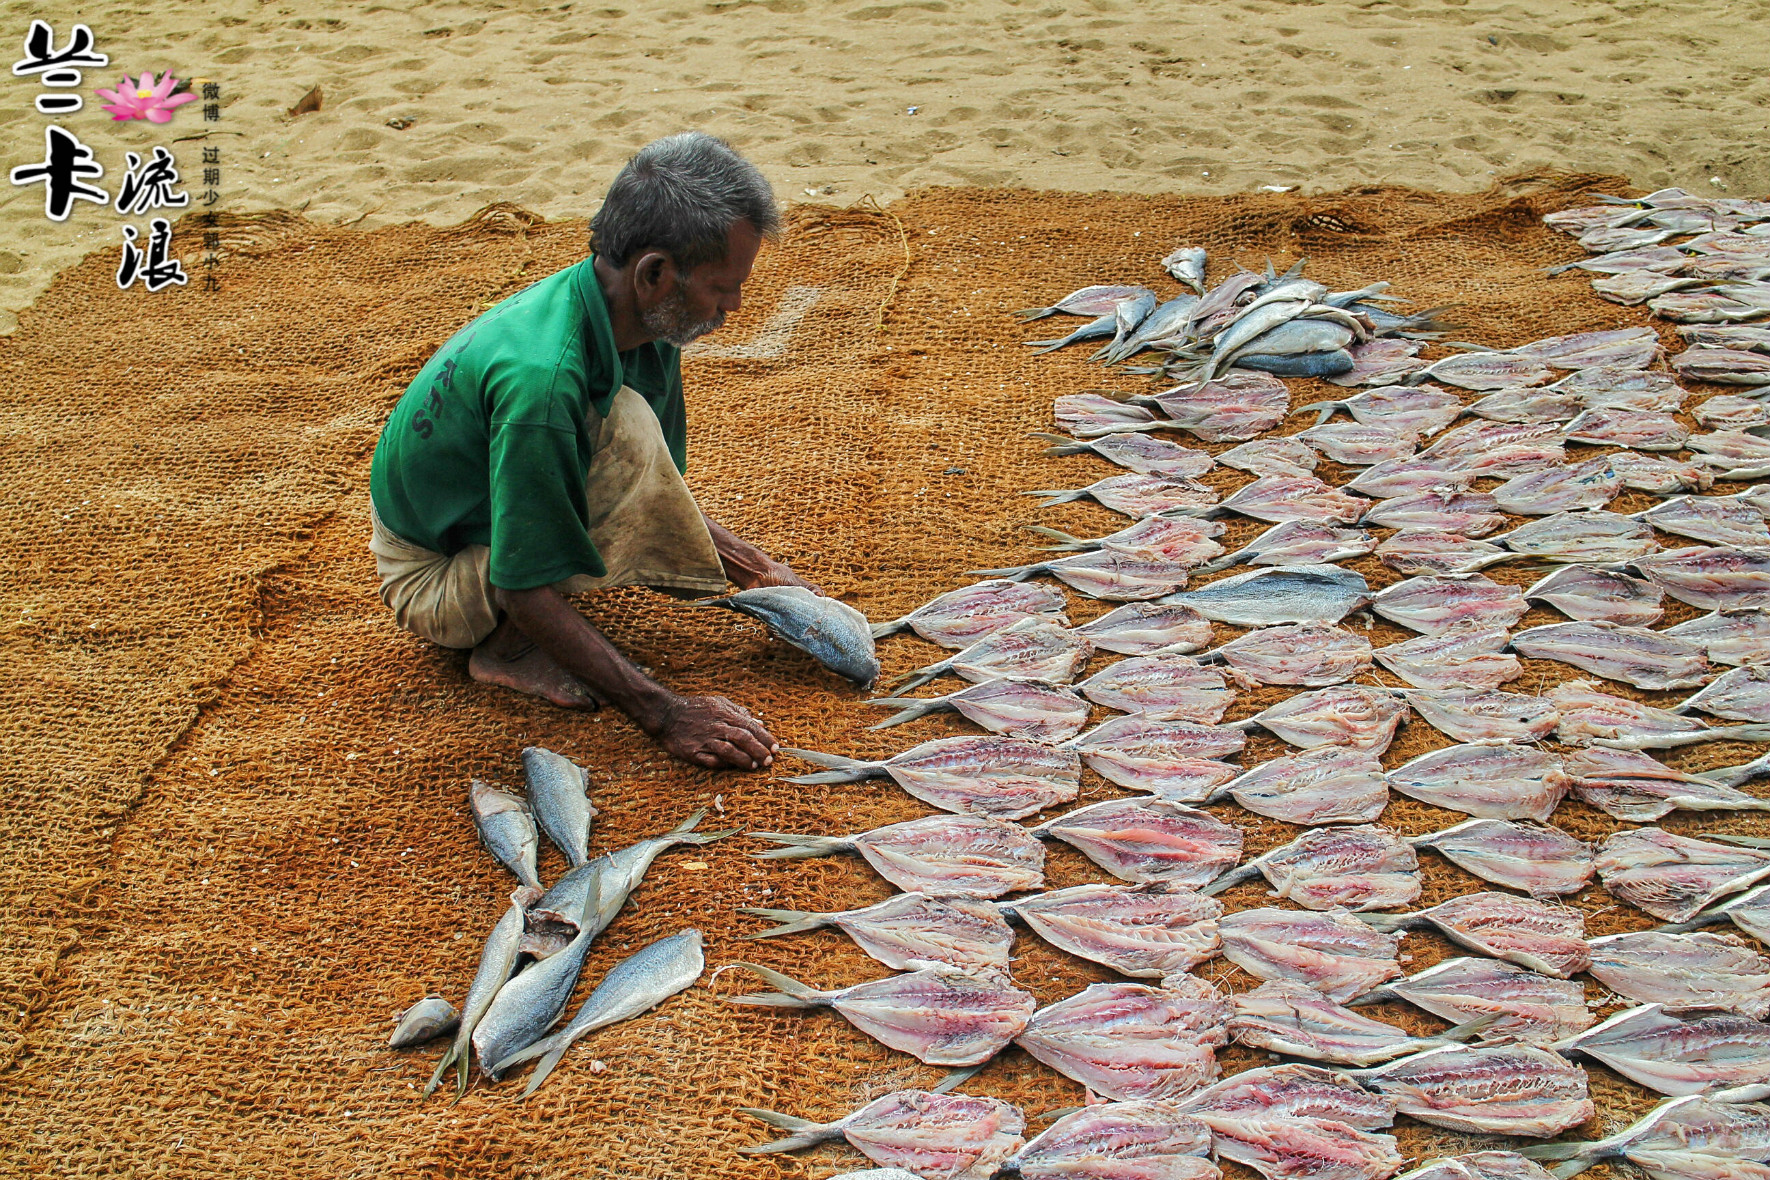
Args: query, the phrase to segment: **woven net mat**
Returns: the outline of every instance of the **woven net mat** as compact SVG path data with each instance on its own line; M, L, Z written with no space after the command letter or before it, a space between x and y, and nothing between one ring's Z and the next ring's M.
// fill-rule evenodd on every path
M582 256L585 228L494 206L459 227L348 232L278 215L224 221L223 291L117 292L103 253L61 277L0 350L10 527L0 531L4 642L6 856L0 860L0 1168L5 1175L823 1177L864 1164L840 1144L791 1157L736 1154L766 1136L738 1105L830 1119L891 1088L934 1083L945 1072L883 1049L830 1013L772 1014L719 1002L755 982L732 972L580 1044L533 1100L514 1102L520 1084L477 1085L460 1104L419 1097L438 1050L384 1050L392 1016L428 992L460 999L512 883L477 846L464 801L470 775L517 785L523 745L544 744L591 767L598 851L665 829L701 805L724 827L827 833L854 832L926 813L895 788L873 783L805 790L770 774L713 774L670 762L618 715L573 715L470 682L462 658L399 632L379 605L365 548L368 458L384 415L428 354L481 308ZM1022 489L1086 484L1110 471L1090 456L1048 460L1025 432L1048 428L1053 397L1104 382L1079 349L1035 359L1008 313L1092 282L1165 282L1154 262L1179 242L1208 247L1215 281L1232 266L1310 257L1309 275L1341 289L1383 278L1423 306L1455 302L1469 338L1493 344L1653 321L1592 296L1583 277L1539 272L1577 249L1538 218L1620 178L1554 175L1460 197L1378 187L1324 197L1142 198L940 189L880 209L796 209L785 244L764 254L742 315L689 365L692 484L709 511L881 619L903 613L977 568L1031 561L1026 522L1094 536L1125 523L1097 506L1034 509ZM586 981L646 942L694 923L706 933L710 966L754 958L820 986L852 984L885 972L833 931L747 944L740 904L835 911L881 900L890 890L854 858L758 863L742 837L665 855L591 954ZM747 620L620 591L581 604L626 651L679 689L725 693L757 709L784 744L877 755L963 727L938 716L878 734L852 691ZM1042 1110L1076 1104L1079 1088L1012 1050L966 1087ZM1023 935L1016 978L1047 1003L1109 974ZM1628 1122L1655 1098L1594 1065L1595 1133ZM1403 1121L1397 1131L1408 1155L1500 1145ZM1577 898L1596 934L1651 924L1594 888ZM1426 904L1485 886L1434 856L1422 856ZM1396 796L1384 822L1417 834L1464 818ZM1255 854L1297 834L1225 804ZM1623 826L1571 800L1556 822L1588 840ZM1416 719L1384 760L1393 765L1450 741ZM882 643L888 677L940 656L917 639ZM1049 854L1054 887L1105 876L1061 844ZM1752 749L1721 743L1670 754L1685 768L1745 761ZM1762 831L1749 816L1678 814L1667 829ZM1458 952L1435 935L1409 934L1412 970ZM1565 665L1527 660L1526 692L1573 677ZM1420 1033L1443 1025L1405 1005L1372 1010ZM1248 716L1289 691L1244 693L1229 716ZM1283 753L1274 738L1252 737L1246 764ZM1220 1054L1227 1072L1267 1060L1235 1047ZM1202 971L1236 989L1251 983L1219 960ZM1231 909L1263 904L1262 886L1227 893ZM1377 587L1399 579L1369 559L1354 563ZM1236 546L1264 526L1236 520L1224 542ZM1295 405L1335 393L1298 380ZM1247 477L1219 468L1206 482L1233 488ZM1118 794L1090 776L1083 803ZM1105 608L1072 595L1078 622ZM1378 621L1374 643L1407 637ZM1697 613L1668 599L1668 623Z

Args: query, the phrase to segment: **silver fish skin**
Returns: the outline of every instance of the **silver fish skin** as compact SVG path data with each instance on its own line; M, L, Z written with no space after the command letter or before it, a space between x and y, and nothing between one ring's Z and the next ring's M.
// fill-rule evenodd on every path
M926 640L953 649L963 649L987 635L1031 616L1041 616L1047 621L1067 626L1063 611L1067 600L1063 590L1040 584L989 579L942 595L899 619L872 626L875 639L909 628Z
M1517 1153L1508 1151L1480 1151L1456 1156L1433 1159L1401 1176L1397 1180L1553 1180L1553 1174L1531 1160Z
M1503 742L1469 742L1423 754L1388 773L1390 788L1420 801L1485 819L1546 821L1572 786L1560 759L1530 747Z
M1369 466L1381 461L1413 456L1418 445L1418 436L1415 432L1384 425L1356 423L1327 423L1304 430L1296 436L1331 460L1342 465Z
M1595 868L1606 889L1615 897L1667 922L1684 922L1721 896L1740 891L1770 875L1770 854L1676 835L1656 828L1638 828L1616 832L1600 846Z
M1087 884L997 903L997 911L1022 923L1053 946L1135 978L1164 978L1186 972L1218 954L1221 944L1216 925L1223 908L1216 900L1188 890L1156 883L1136 886Z
M1220 1073L1213 1051L1228 1042L1227 1025L1233 1009L1227 1000L1208 985L1195 981L1188 991L1135 983L1097 983L1070 997L1039 1009L1015 1042L1037 1060L1097 1093L1121 1101L1174 1101L1214 1081Z
M1588 1031L1552 1047L1565 1054L1580 1053L1595 1059L1635 1082L1666 1095L1681 1096L1770 1081L1770 1025L1742 1015L1712 1010L1669 1011L1661 1004L1650 1004L1621 1012Z
M1110 434L1094 440L1074 441L1065 436L1035 432L1030 436L1052 444L1043 452L1050 457L1091 453L1136 473L1179 479L1193 479L1210 471L1216 462L1209 453L1139 433Z
M1584 411L1566 426L1565 435L1568 441L1596 445L1618 446L1640 451L1675 451L1684 447L1691 437L1689 429L1672 416L1661 412L1608 407Z
M1274 475L1261 477L1239 489L1215 508L1216 512L1232 512L1270 523L1298 520L1321 524L1348 526L1357 523L1369 507L1369 502L1326 484L1313 476L1290 476Z
M1573 564L1562 566L1524 590L1526 601L1545 602L1576 621L1604 622L1633 627L1646 627L1663 619L1663 591L1652 583L1617 572Z
M1454 629L1473 626L1509 629L1530 609L1518 587L1496 583L1482 574L1421 576L1391 585L1370 599L1371 608L1377 615L1428 636L1440 636Z
M424 998L402 1013L387 1043L390 1048L408 1048L454 1031L459 1026L459 1016L452 1004L442 997L433 995Z
M1431 528L1477 538L1488 535L1505 523L1496 498L1488 493L1465 491L1437 490L1379 500L1370 506L1359 523L1364 525L1399 529L1416 528Z
M1770 810L1770 800L1761 800L1707 778L1681 773L1640 752L1615 750L1594 746L1567 759L1566 768L1574 777L1574 794L1584 802L1613 817L1635 823L1650 823L1676 810Z
M1542 697L1491 690L1450 689L1446 690L1398 690L1417 714L1440 731L1459 742L1537 742L1545 739L1555 730L1560 715L1552 702Z
M865 704L900 709L868 730L883 730L941 711L952 710L992 733L1039 742L1061 742L1078 734L1088 720L1088 706L1072 687L1032 680L1001 678L979 683L955 692L930 698L898 697L871 698Z
M564 1028L540 1039L494 1066L497 1075L526 1060L541 1059L521 1097L526 1098L537 1090L573 1043L592 1031L638 1016L694 984L704 969L701 932L691 929L648 945L612 968Z
M1313 988L1333 1001L1344 1002L1402 975L1396 959L1399 941L1395 936L1379 933L1343 910L1321 913L1265 908L1230 913L1218 922L1224 958L1259 979L1286 979Z
M1072 681L1093 654L1093 644L1080 633L1031 617L987 636L955 655L913 671L892 689L899 692L916 689L943 675L952 674L974 683L1005 676L1064 683Z
M1706 491L1716 482L1713 474L1693 464L1657 456L1621 451L1609 455L1613 468L1622 479L1625 487L1661 495Z
M1703 496L1679 496L1636 515L1658 529L1718 546L1761 547L1770 546L1770 530L1761 511L1749 503L1733 497Z
M885 760L867 761L786 747L781 752L830 769L787 780L810 786L888 777L909 795L946 811L997 819L1022 818L1057 803L1075 799L1080 780L1080 761L1076 755L1027 738L1011 736L958 736L924 742Z
M1660 548L1651 527L1637 520L1602 510L1586 510L1556 514L1528 522L1491 540L1517 553L1562 562L1627 562L1656 552Z
M762 832L752 835L784 846L755 854L758 859L794 859L850 852L858 854L885 879L902 890L994 897L1013 891L1043 888L1044 845L1017 825L979 817L938 815L886 826L855 835L834 837Z
M1482 472L1461 468L1459 459L1426 459L1415 456L1371 465L1344 485L1345 490L1378 499L1409 498L1438 491L1469 491L1481 476Z
M1517 557L1512 552L1487 542L1433 528L1405 528L1395 532L1375 550L1380 562L1404 575L1470 573Z
M1640 931L1595 938L1588 943L1593 959L1592 977L1617 994L1640 1003L1659 1003L1674 1008L1715 1008L1739 1012L1759 1021L1770 1014L1770 962L1742 938L1726 934Z
M1116 608L1092 622L1075 629L1075 634L1088 640L1098 649L1126 655L1148 655L1169 652L1180 654L1198 650L1209 645L1214 637L1210 621L1200 613L1183 605L1167 603L1133 603Z
M738 1149L746 1155L790 1151L844 1139L873 1162L885 1165L878 1180L897 1180L889 1173L902 1171L921 1180L959 1180L990 1175L1021 1146L1026 1119L1018 1108L993 1098L910 1090L883 1095L835 1122L823 1123L760 1109L739 1107L738 1111L789 1134L774 1142ZM871 1180L875 1173L859 1173Z
M1289 900L1306 909L1320 911L1341 908L1353 911L1384 909L1408 904L1418 899L1421 891L1415 849L1389 829L1374 825L1317 828L1226 873L1200 892L1213 895L1260 875L1272 885L1274 895Z
M1135 322L1131 331L1098 350L1089 358L1109 365L1121 362L1148 348L1159 348L1166 341L1183 332L1198 301L1197 295L1185 294L1159 304ZM1130 305L1121 305L1127 312L1125 319L1129 322L1133 313Z
M1206 289L1204 284L1207 255L1203 247L1181 247L1175 249L1161 260L1161 265L1175 280L1188 286L1202 296Z
M474 778L469 785L469 804L481 842L494 859L514 875L524 887L542 889L537 873L538 833L526 801Z
M1468 1040L1492 1021L1483 1018L1430 1037L1413 1037L1399 1027L1367 1018L1330 1000L1309 986L1287 980L1276 979L1263 982L1257 989L1232 996L1235 1012L1229 1024L1230 1038L1240 1044L1337 1065L1370 1066L1425 1049Z
M1595 871L1592 847L1551 826L1492 819L1473 819L1440 831L1410 838L1415 847L1432 848L1464 870L1484 880L1545 898L1575 893L1589 884Z
M1233 725L1245 727L1257 725L1294 746L1307 750L1326 745L1346 746L1378 756L1391 745L1396 730L1409 714L1406 704L1393 693L1354 684L1343 684L1298 694Z
M894 970L911 970L919 962L937 962L975 973L1007 971L1013 932L998 909L986 901L957 895L943 897L916 892L897 894L877 904L859 909L829 913L746 907L739 912L772 920L779 925L742 936L751 940L832 927L848 935L868 955Z
M562 1013L576 985L590 947L598 929L587 924L564 948L519 973L499 990L473 1031L472 1044L482 1075L494 1081L502 1077L503 1065L515 1054L543 1037Z
M1077 686L1082 695L1097 705L1157 720L1183 720L1209 725L1219 722L1236 695L1221 669L1204 666L1191 657L1170 655L1129 658L1112 663Z
M535 901L535 893L525 887L512 894L510 906L493 928L482 951L476 973L462 1006L462 1012L454 1041L439 1063L425 1090L426 1097L434 1091L451 1068L457 1070L457 1098L464 1094L468 1085L470 1052L474 1031L515 969L524 932L526 907Z
M1207 1157L1213 1139L1209 1127L1161 1102L1116 1102L1086 1107L1060 1118L1003 1164L1003 1169L1027 1180L1064 1180L1082 1175L1107 1180L1220 1180L1221 1172Z
M721 606L757 619L781 640L812 656L816 661L860 687L871 687L880 672L870 623L860 611L841 601L798 586L753 587L732 595L708 600L696 605Z
M998 976L975 976L943 964L923 964L914 971L831 991L813 988L772 969L755 964L737 963L778 990L726 998L727 1003L793 1009L830 1007L857 1028L887 1046L931 1065L972 1066L988 1060L1024 1031L1036 1007L1035 998Z
M1623 480L1615 472L1606 456L1573 465L1513 477L1494 489L1493 495L1500 510L1507 513L1544 516L1566 511L1603 508L1621 492Z
M1243 548L1200 566L1194 572L1200 574L1214 572L1240 564L1256 566L1287 566L1331 563L1372 552L1377 546L1377 540L1372 534L1356 528L1343 528L1303 521L1287 521L1270 527Z
M1588 967L1591 960L1585 940L1584 912L1571 907L1495 892L1479 892L1459 897L1422 911L1406 914L1365 914L1360 918L1378 930L1391 931L1430 926L1460 945L1563 980Z
M1273 476L1308 477L1319 463L1320 455L1311 447L1291 436L1283 436L1275 438L1255 439L1215 456L1218 463L1252 473L1257 477Z
M1190 607L1211 620L1242 626L1264 626L1285 623L1333 624L1370 601L1369 587L1361 574L1332 565L1300 565L1255 570L1221 579L1199 589L1170 596L1162 602Z
M1354 1007L1400 998L1438 1017L1455 1022L1467 1022L1483 1017L1495 1018L1485 1031L1486 1040L1548 1044L1589 1028L1596 1020L1586 1006L1584 988L1578 981L1556 979L1507 962L1486 958L1458 958L1445 960L1410 977L1388 984L1356 999Z
M1452 627L1448 630L1376 649L1372 656L1380 664L1415 688L1491 690L1522 675L1522 666L1515 655L1504 651L1511 635L1502 627L1472 623Z
M563 854L573 869L588 861L588 837L591 824L597 812L588 799L589 775L570 759L540 747L526 747L522 754L529 804L541 829Z
M1260 684L1321 687L1349 680L1370 670L1372 648L1367 639L1339 627L1305 624L1269 627L1252 631L1197 657L1200 662L1219 660L1239 675Z
M1265 817L1296 824L1369 823L1377 819L1388 804L1387 782L1380 762L1370 752L1340 745L1328 745L1286 757L1268 760L1218 788L1207 801L1231 798L1246 810Z
M1547 1138L1592 1119L1597 1112L1589 1094L1586 1072L1547 1049L1522 1044L1491 1047L1443 1046L1373 1069L1349 1071L1351 1076L1395 1099L1398 1111L1428 1124L1465 1132L1514 1135Z
M1698 710L1715 716L1733 720L1763 723L1770 722L1770 671L1760 666L1737 667L1725 673L1677 706L1678 711Z
M1240 859L1243 831L1200 810L1160 799L1109 800L1074 810L1026 830L1040 839L1060 839L1078 849L1093 862L1119 879L1136 883L1162 882L1173 886L1195 888L1208 883Z
M1607 678L1626 682L1638 688L1658 690L1698 687L1713 672L1700 645L1643 627L1625 627L1610 623L1577 621L1530 628L1513 635L1512 648L1527 658L1551 659Z
M1112 719L1064 744L1063 749L1078 755L1092 769L1110 781L1129 790L1144 791L1174 802L1200 802L1218 785L1235 777L1239 769L1218 759L1241 750L1246 740L1242 729L1182 721L1158 721L1139 714Z

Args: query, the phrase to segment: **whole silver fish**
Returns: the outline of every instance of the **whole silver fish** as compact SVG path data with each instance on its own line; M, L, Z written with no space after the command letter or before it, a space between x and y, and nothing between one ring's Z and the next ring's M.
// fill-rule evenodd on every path
M797 586L755 587L738 593L694 604L724 607L760 620L775 635L862 688L869 688L878 677L879 667L870 623L862 613L845 603Z
M514 875L522 885L536 889L543 888L537 876L538 834L526 801L474 778L469 785L469 802L481 842L497 861Z
M1206 289L1204 283L1206 271L1207 253L1203 247L1177 247L1177 248L1161 260L1161 265L1177 281L1191 287L1202 296Z
M596 813L587 796L588 774L571 760L541 747L528 747L523 750L523 763L528 785L529 803L541 828L574 868L584 864L588 858L588 838L591 822Z
M460 1022L455 1039L439 1063L425 1090L426 1097L434 1091L451 1068L457 1069L458 1097L465 1094L468 1080L471 1039L474 1031L511 975L518 959L524 930L526 905L534 902L534 892L524 887L512 895L510 907L494 927L483 949L475 976L462 1007Z
M500 989L472 1033L472 1044L482 1076L497 1081L510 1057L543 1036L562 1013L574 989L595 933L586 926L565 948L520 972Z
M696 983L704 967L701 933L693 928L651 944L614 966L565 1027L498 1062L494 1072L499 1074L524 1061L542 1057L521 1097L533 1095L574 1042L594 1030L635 1017Z
M1199 589L1169 596L1164 602L1188 606L1210 619L1242 626L1261 626L1282 623L1335 623L1371 600L1368 583L1356 572L1332 565L1316 564L1260 569L1223 578Z
M390 1048L407 1048L446 1034L458 1027L459 1015L451 1004L441 996L432 995L424 998L402 1013L388 1042Z

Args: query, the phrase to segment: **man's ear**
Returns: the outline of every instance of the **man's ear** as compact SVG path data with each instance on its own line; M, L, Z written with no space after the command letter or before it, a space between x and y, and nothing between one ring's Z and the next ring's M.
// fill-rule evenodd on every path
M674 294L677 280L677 271L673 260L667 253L660 251L647 251L634 264L634 281L635 293L640 304L647 307L652 306Z

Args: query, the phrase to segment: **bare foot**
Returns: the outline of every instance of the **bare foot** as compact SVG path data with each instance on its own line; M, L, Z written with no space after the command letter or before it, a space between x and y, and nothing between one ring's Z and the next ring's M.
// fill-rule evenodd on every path
M539 696L560 707L595 710L603 704L584 683L564 670L506 618L494 633L472 651L469 662L469 673L475 680Z

